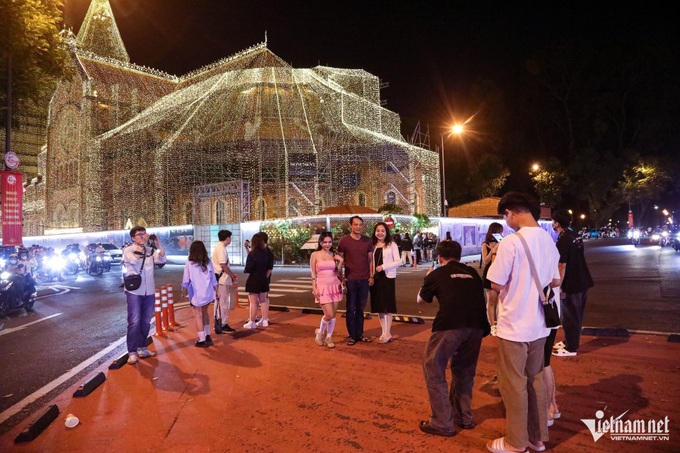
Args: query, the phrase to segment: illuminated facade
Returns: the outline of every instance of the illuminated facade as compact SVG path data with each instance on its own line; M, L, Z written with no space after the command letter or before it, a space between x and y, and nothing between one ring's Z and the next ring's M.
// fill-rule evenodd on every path
M404 213L438 214L440 194L438 154L407 143L400 134L400 116L380 106L379 79L364 71L319 66L311 69L295 69L269 50L265 42L180 77L130 63L107 0L93 0L78 37L69 36L77 76L70 82L61 82L51 101L46 149L38 162L44 179L27 187L26 200L35 199L36 210L25 213L25 225L39 235L38 221L47 229L80 228L93 231L124 228L127 223L151 225L215 224L316 214L330 205L361 204L375 209L389 202L401 207Z

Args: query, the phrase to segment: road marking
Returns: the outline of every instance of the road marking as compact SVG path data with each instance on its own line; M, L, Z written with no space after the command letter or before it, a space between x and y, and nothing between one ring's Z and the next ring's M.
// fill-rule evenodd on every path
M57 288L74 290L82 289L79 287L68 286L64 285L58 284L56 285L51 285L50 288L53 289Z
M57 313L46 317L17 327L1 330L0 332L0 336L22 330L32 325L52 318L64 314L62 313Z
M24 409L27 406L50 392L86 368L111 352L117 348L127 340L125 335L103 350L78 365L56 379L9 408L0 414L0 424ZM150 331L150 336L154 333ZM150 329L155 331L155 328Z
M281 288L285 289L290 288L308 288L310 284L311 283L302 282L298 282L294 284L282 284L278 282L276 282L270 284L270 288L273 287Z

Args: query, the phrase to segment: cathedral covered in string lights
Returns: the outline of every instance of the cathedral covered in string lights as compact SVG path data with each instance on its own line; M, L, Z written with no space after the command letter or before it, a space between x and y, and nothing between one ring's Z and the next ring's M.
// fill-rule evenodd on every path
M120 35L108 0L93 0L77 36L63 32L71 50L74 77L59 83L49 105L46 148L38 156L38 177L25 187L24 232L26 236L75 228L90 231L122 229L131 223L152 226L221 224L319 214L326 207L350 204L377 208L385 204L396 204L405 214L418 213L437 215L440 197L439 162L437 153L406 143L400 132L400 116L381 106L379 79L365 71L321 66L297 70L269 50L266 41L180 77L131 63Z

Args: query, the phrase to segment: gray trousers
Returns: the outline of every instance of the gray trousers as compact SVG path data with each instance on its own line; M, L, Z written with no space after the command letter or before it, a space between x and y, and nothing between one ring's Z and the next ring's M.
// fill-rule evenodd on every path
M506 431L505 438L508 443L517 448L523 448L529 446L529 440L535 441L540 440L544 442L549 440L548 436L546 396L543 379L545 337L531 342L516 342L497 338L498 348L498 362L497 366L499 390L503 399L506 411Z
M450 432L455 430L453 422L467 424L472 423L472 393L475 373L483 336L482 328L459 328L451 330L432 332L427 345L423 366L424 376L431 408L430 425L437 429ZM453 378L449 389L446 379L446 368L449 360Z

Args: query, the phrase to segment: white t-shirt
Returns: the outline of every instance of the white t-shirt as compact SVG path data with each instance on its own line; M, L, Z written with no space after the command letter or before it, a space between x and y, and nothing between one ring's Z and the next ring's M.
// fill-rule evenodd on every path
M497 336L507 340L519 342L530 342L547 336L551 332L545 326L545 321L540 299L539 291L535 285L528 260L523 245L515 233L505 237L499 244L496 257L487 274L487 278L494 283L505 286L499 296L498 311ZM559 253L550 235L540 227L523 227L520 231L530 250L542 288L546 286L555 278L559 279Z
M220 264L229 264L228 253L225 246L222 242L218 242L218 243L213 252L211 261L216 274L222 273L222 269ZM220 278L218 283L221 285L231 285L231 278L225 271Z

